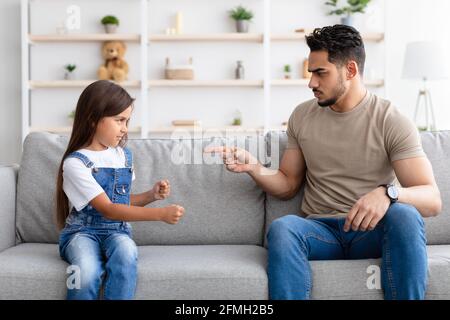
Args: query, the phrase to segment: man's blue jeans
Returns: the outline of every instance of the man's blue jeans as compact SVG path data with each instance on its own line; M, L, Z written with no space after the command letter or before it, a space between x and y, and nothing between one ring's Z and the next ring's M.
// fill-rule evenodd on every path
M271 299L310 299L312 285L312 277L309 260L365 259L370 258L382 258L381 271L381 281L384 292L385 299L424 299L427 283L427 263L426 240L423 219L415 207L405 204L396 203L391 205L383 218L373 231L356 231L343 232L343 226L346 218L323 218L307 219L294 215L288 215L275 220L270 226L267 238L269 255L268 261L269 294Z

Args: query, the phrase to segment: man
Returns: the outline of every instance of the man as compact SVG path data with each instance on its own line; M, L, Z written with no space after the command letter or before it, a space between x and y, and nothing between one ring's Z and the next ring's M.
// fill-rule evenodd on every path
M222 153L227 169L233 172L246 172L268 193L282 199L292 198L305 180L305 192L301 209L306 218L295 215L287 215L276 220L271 224L268 234L268 265L269 293L271 299L309 299L313 285L309 260L382 258L381 273L385 299L424 299L427 282L427 255L423 217L436 216L441 210L440 193L434 179L431 165L422 149L419 135L415 126L388 101L368 92L363 83L365 52L361 35L353 28L341 24L317 29L305 38L309 47L309 71L313 74L309 83L316 99L299 104L290 117L287 130L288 142L278 171L265 168L247 151L236 148L217 147L205 151ZM395 176L402 187L394 185Z

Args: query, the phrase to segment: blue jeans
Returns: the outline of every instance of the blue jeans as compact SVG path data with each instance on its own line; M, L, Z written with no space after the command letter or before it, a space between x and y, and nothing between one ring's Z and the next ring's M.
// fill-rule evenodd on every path
M383 218L373 231L356 231L343 232L343 226L346 218L321 218L307 219L294 215L288 215L275 220L271 225L267 236L268 242L268 264L269 294L271 299L310 299L312 284L312 275L309 260L325 260L382 258L381 271L381 282L384 292L385 299L424 299L427 283L427 263L426 240L423 219L415 207L405 204L396 203L391 205Z
M94 227L71 225L66 226L63 230L60 236L60 254L63 259L76 268L75 271L79 271L79 286L68 284L67 299L85 300L98 299L101 287L104 279L103 294L103 298L110 300L133 299L137 280L137 248L130 236L129 226L126 224L119 223L115 224L111 224L106 228L98 229Z

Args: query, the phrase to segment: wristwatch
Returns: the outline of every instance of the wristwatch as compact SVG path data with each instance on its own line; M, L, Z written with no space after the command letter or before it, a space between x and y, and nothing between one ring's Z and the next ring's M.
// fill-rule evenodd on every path
M384 185L379 185L386 188L386 194L389 198L391 203L392 204L398 201L398 191L397 187L393 184L382 184Z

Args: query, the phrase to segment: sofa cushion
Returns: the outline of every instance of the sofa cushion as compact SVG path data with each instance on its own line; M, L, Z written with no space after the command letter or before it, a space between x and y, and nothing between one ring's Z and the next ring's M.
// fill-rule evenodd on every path
M428 244L450 244L450 168L449 164L450 154L450 131L440 131L438 132L425 132L421 133L422 144L425 152L433 167L434 174L441 193L441 197L443 202L442 211L437 217L424 218ZM302 196L303 188L294 198L287 201L282 201L267 194L267 201L266 206L267 210L265 227L266 233L273 219L289 214L299 214ZM268 157L270 158L273 152L280 157L280 161L286 147L287 141L287 136L285 132L269 132L267 140L268 145L267 147Z
M202 150L208 145L222 145L227 142L222 139L208 140L185 140L181 142L172 140L139 140L130 141L129 146L133 151L135 156L134 160L137 176L134 182L132 191L138 193L150 189L157 180L168 178L171 184L171 196L167 200L156 202L155 207L168 205L173 203L181 205L185 208L185 214L182 220L176 225L170 225L160 222L141 222L133 224L134 236L138 245L163 244L254 244L261 245L263 240L264 218L265 213L264 206L265 194L248 175L231 173L225 169L221 157L205 155L205 161L201 164ZM190 154L189 150L193 150L190 164L175 164L180 160L170 161L180 149L182 154ZM257 145L257 138L246 138L244 147L252 149ZM264 149L264 140L261 135L259 145Z
M221 245L217 246L138 246L138 280L135 299L267 299L268 295L266 268L266 250L260 246L244 245ZM66 293L66 269L68 264L59 257L57 245L53 244L38 244L28 243L9 248L0 254L0 299L65 299Z
M268 290L266 269L267 253L265 249L259 246L237 245L223 245L219 246L147 246L139 247L139 264L138 285L136 299L247 299L268 299Z
M18 174L17 190L16 223L16 242L32 242L55 243L59 240L54 218L55 206L55 200L56 178L58 167L68 141L66 137L47 133L31 133L26 138L24 142L21 162Z
M138 281L135 299L267 299L268 295L266 268L267 250L258 246L248 246L223 245L219 246L139 246ZM57 244L37 244L29 243L16 246L3 251L0 256L0 299L64 299L66 294L66 269L68 265L59 257ZM312 299L383 299L382 290L367 288L367 282L373 271L368 267L380 265L380 259L363 259L359 260L312 261L313 282ZM450 245L428 246L429 280L426 299L450 299Z
M435 178L441 194L442 204L442 212L436 217L425 219L426 225L427 239L429 244L450 244L450 131L440 131L436 132L423 132L421 136L423 147L432 165Z
M269 194L266 194L266 210L265 233L266 235L271 223L276 219L285 215L292 214L301 215L300 211L304 190L304 185L302 185L298 193L290 200L281 200ZM278 169L287 144L287 136L285 132L277 131L273 131L268 133L266 137L267 147L267 162L272 169ZM264 240L264 245L267 246L266 236Z
M262 149L261 154L265 154L265 139L261 136L227 140L223 138L190 140L150 139L129 140L128 146L133 152L136 177L132 187L132 193L148 191L158 179L169 179L171 186L171 195L168 199L149 205L154 207L178 204L185 207L185 216L177 225L171 225L161 222L132 222L134 239L138 245L165 244L262 244L264 223L264 193L248 175L230 173L224 167L219 156L203 155L203 148L210 145L236 145L254 150ZM45 133L32 133L26 137L18 180L16 225L19 242L32 242L57 243L58 236L53 219L55 183L58 166L68 142L68 137Z
M379 274L373 266L380 267L381 259L362 259L358 260L312 261L311 266L313 273L313 279L312 298L315 299L383 299L383 291L375 286L379 282L380 278L373 282L375 274ZM428 283L426 295L426 299L450 299L450 245L433 245L427 246L428 258Z
M0 294L0 300L11 299L23 300L36 299L65 299L66 295L66 268L69 265L60 258L57 245L53 244L19 244L0 253Z

